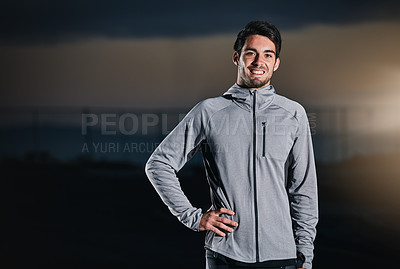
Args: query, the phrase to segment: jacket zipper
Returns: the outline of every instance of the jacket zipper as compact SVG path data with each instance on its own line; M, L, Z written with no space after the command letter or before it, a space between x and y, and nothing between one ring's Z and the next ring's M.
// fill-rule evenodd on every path
M253 166L254 186L254 194L255 224L255 230L256 250L256 262L259 262L259 249L258 228L258 215L257 194L256 173L256 163L257 159L256 150L256 91L254 91L253 102Z
M262 157L265 157L265 144L266 128L266 122L262 122L262 128L263 140L262 153Z

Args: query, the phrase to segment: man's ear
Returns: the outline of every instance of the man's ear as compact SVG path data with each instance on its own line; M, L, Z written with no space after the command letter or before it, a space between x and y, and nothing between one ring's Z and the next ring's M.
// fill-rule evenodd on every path
M275 71L279 68L280 62L280 58L278 57L275 62L274 67L274 71Z
M235 51L233 54L233 55L232 59L234 64L237 66L238 66L239 58L239 54Z

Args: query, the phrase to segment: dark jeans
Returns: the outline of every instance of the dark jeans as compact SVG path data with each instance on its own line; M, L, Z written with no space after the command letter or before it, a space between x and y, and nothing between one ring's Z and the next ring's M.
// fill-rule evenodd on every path
M208 249L206 249L206 269L235 269L252 268L256 268L263 269L261 268L270 269L295 269L297 268L293 265L280 267L263 267L245 266L241 266L235 265L234 261L230 259L229 259L222 255Z

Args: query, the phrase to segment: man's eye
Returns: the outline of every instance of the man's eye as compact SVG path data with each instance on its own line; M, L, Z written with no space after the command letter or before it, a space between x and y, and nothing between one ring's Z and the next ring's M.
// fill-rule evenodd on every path
M266 54L265 57L268 58L272 58L272 55L270 54Z
M251 56L255 54L252 52L247 52L246 55L247 55Z

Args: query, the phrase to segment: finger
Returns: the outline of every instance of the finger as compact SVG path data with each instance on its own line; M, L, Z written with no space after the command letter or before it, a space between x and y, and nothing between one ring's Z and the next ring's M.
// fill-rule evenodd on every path
M227 236L226 235L226 234L217 228L213 227L211 228L210 229L210 230L223 237Z
M216 211L218 214L226 214L233 215L236 213L233 211L225 208L221 208Z
M225 224L236 227L238 226L238 223L234 221L227 218L221 217L220 216L217 220L224 223Z
M218 222L218 223L213 226L217 226L219 228L231 233L235 231L230 227L226 225L221 222Z

